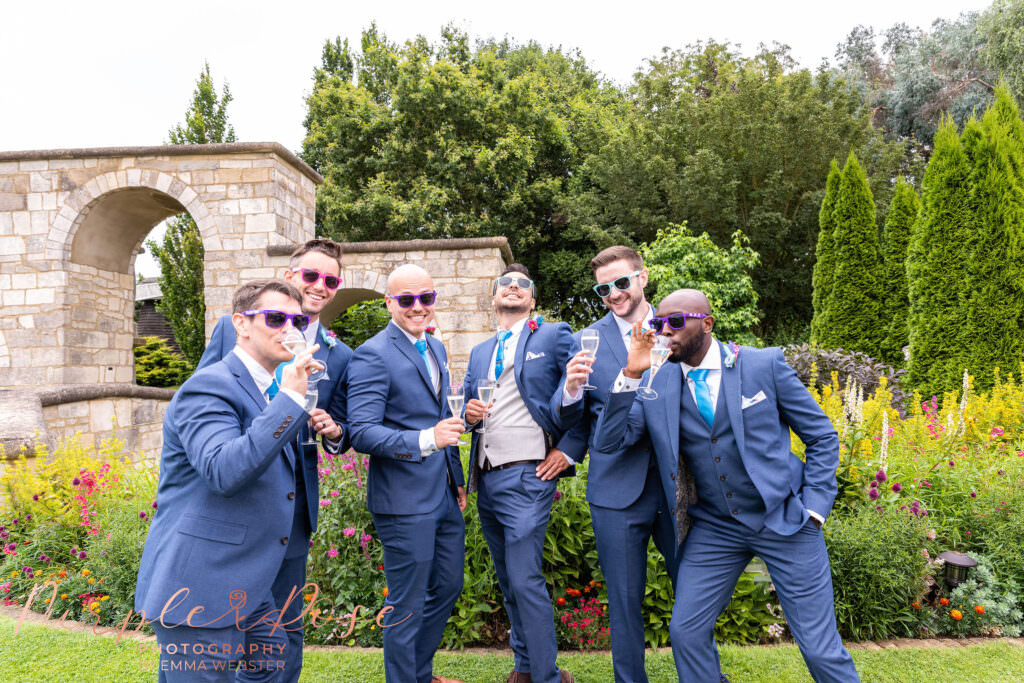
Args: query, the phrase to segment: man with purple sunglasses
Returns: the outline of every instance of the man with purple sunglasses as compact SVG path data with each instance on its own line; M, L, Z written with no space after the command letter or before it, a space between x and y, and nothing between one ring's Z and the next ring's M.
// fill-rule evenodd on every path
M291 325L303 333L309 348L319 345L313 358L327 368L327 379L319 382L317 407L309 413L312 429L323 437L324 449L337 454L348 448L348 436L345 432L347 369L353 352L346 344L330 334L320 321L320 314L333 299L341 283L341 246L329 239L313 239L294 250L283 279L297 288L302 295L301 309L308 325L291 317ZM296 509L306 513L295 515L291 537L297 539L287 553L288 571L282 572L274 586L274 596L279 605L285 604L292 589L300 590L305 582L309 538L316 529L319 506L317 451L314 445L302 445L302 468L297 468ZM289 603L285 618L296 622L288 625L289 637L285 670L280 680L290 683L298 680L302 659L303 630L300 615L303 603L294 600ZM219 319L196 371L215 363L231 353L236 344L236 335L231 314ZM274 312L246 311L261 316L267 325L284 324ZM304 424L296 441L306 442L309 428ZM276 375L278 383L282 372L279 367Z
M724 345L713 337L714 319L706 296L697 290L677 290L661 301L649 332L635 324L625 366L617 377L596 428L595 447L604 450L650 438L666 495L675 496L682 541L670 635L679 681L718 681L719 659L714 640L715 620L728 604L740 574L755 554L767 564L791 631L815 681L859 681L858 675L836 629L830 565L821 529L837 495L838 437L833 425L785 361L781 349ZM658 331L668 343L671 356L652 381L658 400L634 400L635 392L650 364L650 353ZM806 463L790 451L790 429L805 443Z

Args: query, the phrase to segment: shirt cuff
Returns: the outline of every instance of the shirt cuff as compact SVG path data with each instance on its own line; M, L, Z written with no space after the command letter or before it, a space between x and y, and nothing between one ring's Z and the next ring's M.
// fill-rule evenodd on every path
M621 370L613 384L612 393L619 393L631 391L635 391L640 385L642 381L642 378L635 379L626 377Z
M322 436L321 440L324 447L329 453L337 454L343 439L344 431L342 431L342 435L337 439L331 439ZM344 428L340 425L337 426L343 430Z
M278 393L284 394L291 398L298 406L304 410L305 402L305 397L297 392L288 388L281 386Z
M818 513L812 510L808 509L807 511L809 515L813 518L819 522L819 526L823 526L825 519Z
M561 403L562 407L573 405L582 399L584 392L582 388L578 388L575 395L569 393L566 386L563 392Z
M437 451L438 451L435 441L433 432L433 428L420 430L419 439L419 445L422 457L425 457Z
M568 463L571 466L575 466L577 463L567 454L563 451L562 453L565 459Z

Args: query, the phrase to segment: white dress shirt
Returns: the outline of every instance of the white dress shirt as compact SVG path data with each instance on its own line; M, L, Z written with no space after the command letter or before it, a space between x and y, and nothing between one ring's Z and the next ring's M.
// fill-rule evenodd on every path
M245 351L236 345L233 349L233 353L242 361L260 392L265 397L267 391L274 381L274 376L269 372ZM304 396L284 386L279 386L279 393L283 393L296 402L298 406L304 408L305 400Z
M504 342L503 371L513 367L519 342L522 335L522 331L529 317L528 315L515 323L508 329L513 334ZM495 344L495 348L492 354L488 371L488 378L492 380L498 379L495 375L495 365L500 341ZM498 333L505 331L499 328Z

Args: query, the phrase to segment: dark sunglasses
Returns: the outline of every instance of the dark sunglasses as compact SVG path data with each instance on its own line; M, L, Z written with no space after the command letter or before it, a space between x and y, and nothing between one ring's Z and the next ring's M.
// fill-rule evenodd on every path
M634 272L628 275L620 277L610 282L597 284L592 288L599 297L604 298L610 295L613 286L617 289L623 291L628 290L630 286L632 278L640 274L643 269Z
M437 291L423 293L416 295L412 294L386 295L391 299L396 301L401 308L409 308L413 306L414 302L418 299L421 304L426 307L432 306L435 302L437 297Z
M304 331L308 326L310 322L310 317L305 314L289 314L281 311L269 309L241 311L241 315L254 316L262 313L266 324L269 328L276 329L283 327L289 319L293 327L300 331Z
M324 286L331 291L336 290L340 285L342 281L341 277L323 273L315 269L301 268L291 268L292 272L301 271L301 278L304 283L309 284L313 284L323 277Z
M702 319L709 316L707 314L697 313L676 313L668 316L660 317L654 317L649 320L649 325L656 333L660 334L664 328L666 322L671 329L676 330L684 329L687 318Z
M515 284L520 289L524 290L529 289L533 289L534 285L533 281L525 277L514 277L506 275L497 278L495 282L496 286L495 289L498 287L509 287Z

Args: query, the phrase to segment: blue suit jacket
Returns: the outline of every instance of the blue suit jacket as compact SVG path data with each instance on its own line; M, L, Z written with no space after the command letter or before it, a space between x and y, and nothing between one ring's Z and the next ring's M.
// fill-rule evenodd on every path
M589 450L591 459L588 471L587 501L599 506L614 509L624 509L636 501L644 490L650 459L650 442L645 436L629 447L619 444L612 451L600 451L594 444L595 428L601 415L615 379L626 362L627 352L625 344L612 314L608 313L605 317L587 328L598 331L600 340L590 382L597 388L585 392L580 404L582 411L581 418L561 442L561 449L576 462L582 462ZM578 347L581 332L575 334Z
M307 416L300 406L282 392L268 404L240 359L233 353L223 360L197 372L179 388L165 414L157 501L158 509L151 522L137 578L135 608L152 620L158 619L168 600L181 588L188 588L188 597L179 596L163 616L167 625L182 623L195 606L205 608L192 618L191 625L218 628L233 626L233 613L212 624L208 623L230 610L229 596L246 598L237 613L248 616L269 591L284 557L294 513L294 493L295 439Z
M449 378L446 353L443 344L431 335L426 335L429 347L441 372L439 395L435 393L422 357L403 332L392 321L383 330L360 346L355 352L348 370L349 427L352 445L357 451L371 455L367 480L367 508L377 514L426 514L441 504L446 484L453 489L465 483L457 445L424 457L420 455L419 436L421 430L434 427L440 420L452 416L447 401Z
M343 429L342 441L335 450L343 453L349 446L349 436L346 421L346 393L348 365L352 356L352 350L343 342L336 339L333 348L323 340L327 330L320 324L320 347L313 356L326 365L329 378L318 384L318 396L317 407L326 410ZM197 371L229 356L236 343L236 337L230 314L219 319L197 367ZM303 450L303 474L306 485L308 513L311 530L316 531L319 506L317 455L315 447L307 445ZM304 421L300 434L300 440L305 440L308 431Z
M516 351L513 373L518 389L531 416L549 437L549 442L561 448L561 440L582 414L581 402L561 407L561 380L567 363L576 349L570 327L565 323L541 323L534 332L524 325ZM464 387L466 401L477 396L477 390L480 380L488 378L492 359L497 343L497 335L471 349ZM472 435L470 489L475 491L478 465L477 452L480 435L474 431ZM569 467L558 476L573 476L576 470Z
M830 421L786 362L781 349L741 347L735 366L728 368L723 366L721 387L742 462L766 507L765 526L782 535L794 534L808 521L808 508L827 518L837 493L838 436ZM674 508L679 460L680 391L684 390L682 371L678 364L666 363L656 375L652 385L660 396L654 401L635 399L635 392L611 393L597 427L594 446L601 450L610 450L623 443L634 444L647 433L654 448L666 496ZM790 451L790 428L806 445L806 465ZM743 398L753 399L763 392L764 398L742 410Z

